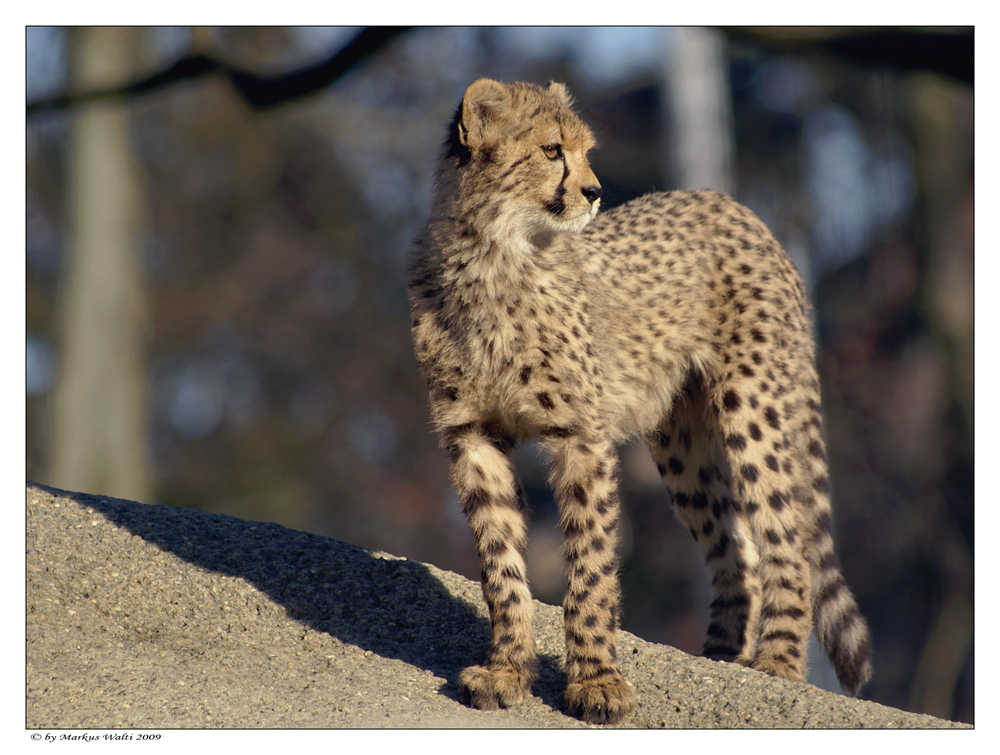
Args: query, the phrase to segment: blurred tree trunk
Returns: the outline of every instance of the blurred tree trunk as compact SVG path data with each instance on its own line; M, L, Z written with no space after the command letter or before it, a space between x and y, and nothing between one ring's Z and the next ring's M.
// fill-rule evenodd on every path
M713 188L730 193L734 191L733 168L734 139L731 94L725 36L718 30L692 27L683 27L669 30L671 36L664 68L666 108L668 112L667 145L666 153L670 162L669 183L681 189Z
M129 145L126 106L122 103L84 105L73 115L68 158L68 189L69 247L60 293L60 373L54 401L53 436L49 476L50 483L69 489L149 501L151 491L147 433L147 399L145 348L146 299L141 272L141 244L143 185ZM132 28L75 28L70 31L70 71L72 86L77 91L113 85L130 79L134 73L139 30Z
M973 501L974 423L974 193L972 147L959 123L968 118L973 106L971 89L957 88L936 75L922 73L910 79L911 117L922 191L927 195L922 228L926 238L926 257L921 260L922 310L943 351L947 381L948 414L939 454L946 469L935 482L933 492L918 503L929 533L919 541L926 550L921 561L940 565L941 590L947 597L934 619L919 656L910 695L909 709L949 719L956 718L957 691L974 649L974 567L972 506L964 503Z

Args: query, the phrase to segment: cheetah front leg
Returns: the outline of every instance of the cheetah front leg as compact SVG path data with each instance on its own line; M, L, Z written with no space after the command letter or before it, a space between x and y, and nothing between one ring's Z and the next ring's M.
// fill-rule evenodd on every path
M590 723L616 724L632 713L635 697L618 669L616 642L619 608L618 558L617 554L619 509L616 475L617 457L611 442L587 443L575 436L546 444L553 461L553 480L560 509L568 582L564 603L567 687L565 697L569 712Z
M523 497L508 456L514 444L497 429L490 434L471 426L464 426L451 433L447 443L451 458L451 475L476 542L481 567L482 589L490 613L491 637L486 663L463 669L459 677L460 694L465 702L475 708L489 710L514 706L524 700L536 675L536 647L532 619L532 601L526 578L525 550L527 537Z

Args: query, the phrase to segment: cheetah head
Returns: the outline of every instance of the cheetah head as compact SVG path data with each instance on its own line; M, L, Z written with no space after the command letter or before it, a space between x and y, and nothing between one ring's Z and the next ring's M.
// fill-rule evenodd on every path
M602 189L588 162L587 153L596 145L592 132L573 111L571 97L563 84L553 82L546 88L524 83L505 84L489 79L478 79L467 88L450 130L446 148L446 160L460 175L458 186L462 195L486 200L484 207L490 221L511 234L533 235L542 232L580 231L598 212Z

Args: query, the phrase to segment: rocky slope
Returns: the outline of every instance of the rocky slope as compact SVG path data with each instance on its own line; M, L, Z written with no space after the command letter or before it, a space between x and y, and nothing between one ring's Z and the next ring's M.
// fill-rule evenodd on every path
M541 673L528 702L514 709L494 712L473 711L457 701L456 677L463 666L483 658L489 629L478 584L434 567L277 526L196 511L61 491L27 484L27 727L32 728L182 728L585 727L561 712L562 665L561 609L536 603ZM958 724L848 698L732 665L705 660L622 633L618 647L624 674L636 690L637 712L624 726L644 728L748 727L935 728Z

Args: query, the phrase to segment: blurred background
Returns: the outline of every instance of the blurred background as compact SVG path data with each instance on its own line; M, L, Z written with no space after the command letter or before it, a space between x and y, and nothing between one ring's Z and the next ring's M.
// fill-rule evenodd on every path
M840 560L874 633L875 677L863 696L904 709L974 723L973 566L973 36L971 28L380 28L32 28L26 30L26 338L27 478L57 487L281 523L479 577L474 548L429 423L425 390L412 355L404 278L408 244L428 213L431 176L447 122L468 83L478 77L567 83L600 142L592 160L608 208L655 189L714 187L728 191L759 214L793 256L814 302ZM623 627L647 639L698 653L707 627L708 579L700 552L673 516L652 462L637 445L623 449ZM515 455L533 513L529 575L538 598L559 604L563 587L556 513L536 451L529 445ZM837 690L828 665L814 650L811 682Z

